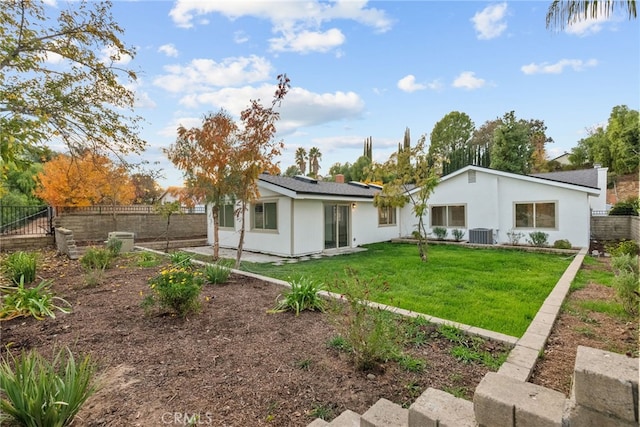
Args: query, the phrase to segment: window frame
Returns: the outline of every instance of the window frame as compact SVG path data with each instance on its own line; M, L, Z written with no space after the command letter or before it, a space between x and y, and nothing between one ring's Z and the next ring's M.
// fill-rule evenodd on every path
M397 208L390 206L379 206L378 209L378 226L380 227L397 226ZM387 221L385 222L381 221L385 217Z
M455 204L435 204L429 206L429 223L431 228L436 227L454 228L461 229L467 228L467 203L457 203ZM452 208L463 208L463 220L462 224L452 224L453 220L453 216ZM442 220L442 224L438 223L434 225L434 216ZM434 215L434 209L443 210L439 215Z
M541 201L521 201L513 202L513 229L536 229L557 230L559 221L558 214L558 200L543 200ZM553 226L538 225L540 220L538 213L538 205L553 205ZM519 225L518 210L518 206L531 206L530 212L524 213L531 216L532 224L523 225Z
M250 227L251 231L264 232L278 232L278 200L269 201L271 200L260 200L262 201L257 201L251 204L250 219ZM265 215L267 211L266 205L274 205L273 211L275 215L274 223L276 227L272 228L266 228L267 223L272 221L265 221ZM262 226L257 228L256 223L256 208L261 206L263 215L262 220Z
M218 216L219 228L230 229L235 229L235 204L229 203L225 203L220 206ZM226 210L230 207L231 209L231 216L229 219L227 216ZM231 221L231 225L228 225L229 221Z

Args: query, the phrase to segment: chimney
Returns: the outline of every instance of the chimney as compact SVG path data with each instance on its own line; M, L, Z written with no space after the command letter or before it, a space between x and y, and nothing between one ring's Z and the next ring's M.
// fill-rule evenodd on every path
M344 175L342 174L338 174L336 175L335 176L335 182L338 183L344 183Z

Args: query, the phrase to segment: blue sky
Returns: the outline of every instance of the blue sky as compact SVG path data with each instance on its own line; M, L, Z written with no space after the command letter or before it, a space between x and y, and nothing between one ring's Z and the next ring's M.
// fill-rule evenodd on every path
M111 11L124 30L123 41L137 50L135 58L124 61L139 77L134 89L138 98L136 112L146 120L141 136L150 143L142 158L152 162L159 161L165 175L160 185L182 185L182 174L173 168L161 151L175 141L177 125L200 126L204 115L223 108L235 116L254 99L271 102L278 73L287 73L293 87L281 105L278 137L286 146L279 163L283 171L294 162L294 151L299 147L318 147L322 154L320 174L326 173L334 162L353 162L362 154L364 138L372 137L374 161L384 161L396 148L408 126L414 143L423 133L428 136L436 123L452 110L467 113L478 127L513 110L517 118L543 120L554 143L547 145L550 159L572 149L591 127L606 123L612 107L623 104L638 110L640 103L640 20L629 20L619 12L604 20L582 22L559 32L545 29L545 15L551 0L500 2L466 1L218 1L115 1Z

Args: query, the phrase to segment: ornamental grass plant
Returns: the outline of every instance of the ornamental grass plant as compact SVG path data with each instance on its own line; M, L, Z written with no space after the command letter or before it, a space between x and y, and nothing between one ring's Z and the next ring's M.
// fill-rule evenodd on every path
M97 384L93 379L96 368L90 357L86 355L77 362L69 349L63 349L56 353L51 363L35 351L25 352L16 357L10 353L0 361L0 389L2 397L0 399L0 422L10 420L24 427L62 427L70 425L83 404L97 389Z

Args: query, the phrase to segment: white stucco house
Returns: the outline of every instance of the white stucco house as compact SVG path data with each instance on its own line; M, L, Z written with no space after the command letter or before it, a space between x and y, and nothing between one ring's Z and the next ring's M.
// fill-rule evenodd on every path
M522 233L523 237L520 243L526 243L529 232L540 231L548 234L549 243L566 238L573 246L588 247L590 240L590 221L592 204L599 206L601 191L598 185L603 185L606 191L606 168L603 173L597 169L565 175L560 172L533 176L516 174L475 166L468 166L443 177L429 199L429 212L425 222L431 231L436 227L465 230L465 239L473 243L510 243L508 232ZM415 228L416 220L410 212L403 208L401 215L402 233L408 236ZM598 184L598 176L604 177L604 184Z
M424 219L429 233L436 227L464 230L464 239L474 243L492 244L509 242L508 232L515 231L526 236L533 231L542 231L548 234L550 243L560 239L568 239L573 246L588 247L590 239L590 210L600 201L601 191L596 177L603 175L594 168L596 181L570 181L568 176L526 176L474 166L467 166L442 178L429 199L429 211ZM246 227L244 250L288 257L297 257L409 236L417 229L417 221L409 204L402 208L377 208L373 206L373 197L382 187L352 182L323 182L304 177L287 177L262 174L259 179L260 199L244 212ZM241 221L234 213L235 206L227 205L220 208L219 242L221 247L235 248L238 244ZM212 210L208 209L208 244L214 244ZM574 174L573 178L591 176L594 172ZM603 182L606 187L606 169Z
M382 188L359 183L325 182L300 176L295 178L262 174L259 179L260 200L252 205L245 214L246 228L244 250L289 257L295 257L360 246L365 244L390 240L399 237L398 208L378 209L373 206L373 197ZM221 247L237 247L241 220L233 215L234 207L226 204L220 211L219 243ZM213 245L213 219L209 208L208 242Z

